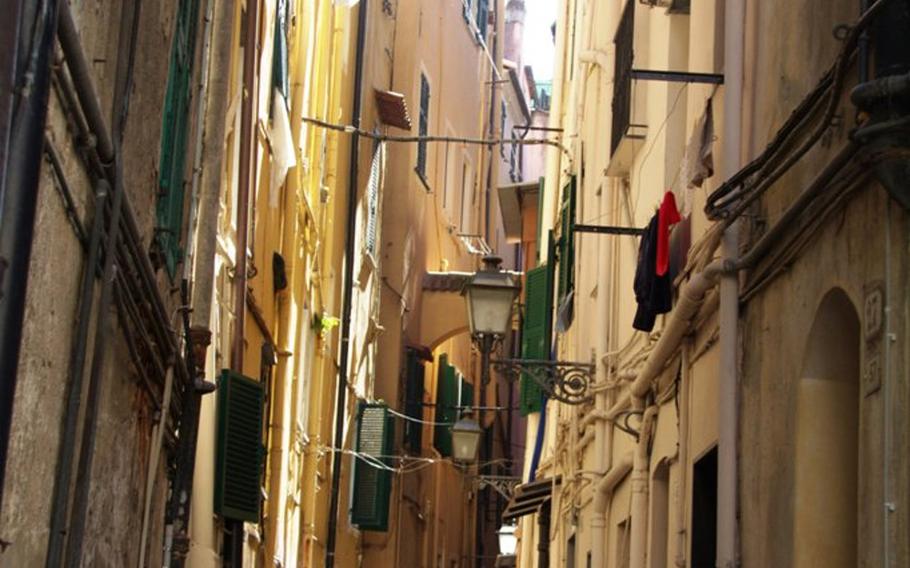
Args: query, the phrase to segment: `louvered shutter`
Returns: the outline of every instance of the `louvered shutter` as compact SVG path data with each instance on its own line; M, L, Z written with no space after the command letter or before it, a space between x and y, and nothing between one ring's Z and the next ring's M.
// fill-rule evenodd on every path
M563 191L563 201L561 211L561 221L559 247L559 275L558 294L559 304L563 301L568 293L574 288L574 272L575 240L574 233L576 201L576 186L574 175Z
M457 407L459 403L459 386L455 368L448 364L448 356L444 354L439 357L439 367L436 402L436 425L434 431L434 445L443 457L451 456L452 452L451 425L458 419Z
M263 404L263 384L225 369L220 378L218 392L218 422L216 464L215 512L226 518L251 522L259 522L261 492L260 481L263 454L262 439Z
M430 88L429 83L425 75L421 74L420 93L419 136L424 137L428 135L430 92ZM427 147L427 142L423 140L418 141L416 170L421 177L426 177Z
M473 384L468 382L461 376L459 406L459 411L463 411L467 410L467 407L472 407L474 404L474 388Z
M287 104L289 92L288 53L288 22L289 0L278 0L276 9L275 32L273 50L273 85L282 95Z
M423 403L425 372L425 367L418 354L413 350L409 349L407 353L406 384L405 389L406 393L405 414L416 420L423 420ZM417 453L421 452L423 424L415 421L405 421L405 446L411 451Z
M552 313L552 274L551 265L544 265L527 272L526 280L525 313L522 332L522 359L549 360ZM543 398L543 392L538 383L527 373L523 373L520 380L520 410L523 415L540 411Z
M354 459L351 510L351 522L361 530L376 531L388 531L388 522L389 502L391 491L392 471L376 465L391 467L392 463L390 457L393 452L393 425L392 416L385 405L361 402L358 409L356 448L357 455Z
M156 242L169 276L173 279L181 254L181 240L184 200L184 175L187 139L190 111L192 69L194 56L196 25L198 17L198 0L179 0L175 32L171 50L162 126L159 174L159 197L156 210Z
M376 256L376 249L378 222L379 198L381 183L383 157L384 147L382 142L375 145L368 182L366 199L367 203L367 220L365 230L365 249L368 254Z

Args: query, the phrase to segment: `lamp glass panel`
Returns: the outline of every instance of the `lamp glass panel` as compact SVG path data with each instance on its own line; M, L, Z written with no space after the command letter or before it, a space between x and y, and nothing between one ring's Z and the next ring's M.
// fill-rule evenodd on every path
M517 548L517 538L515 535L515 527L511 525L503 525L497 533L499 544L499 550L501 555L514 555Z
M512 307L516 290L510 287L471 287L468 292L469 311L472 334L484 333L500 335L504 335L509 331L511 320Z
M481 430L467 429L462 429L454 426L452 431L453 457L456 461L471 462L476 461L477 450L479 445Z

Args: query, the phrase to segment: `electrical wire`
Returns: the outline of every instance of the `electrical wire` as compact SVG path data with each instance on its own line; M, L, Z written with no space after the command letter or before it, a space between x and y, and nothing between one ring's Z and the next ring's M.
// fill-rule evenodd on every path
M777 152L793 133L798 133L799 129L792 129L791 119L786 122L770 146L772 151L765 150L758 160L760 164L751 163L744 168L709 196L705 210L710 218L723 218L721 225L722 231L727 228L756 200L785 173L791 169L822 137L830 125L835 114L842 90L847 65L853 56L853 51L863 30L871 23L875 15L892 0L876 0L850 28L844 40L843 46L831 70L826 74L817 90L828 92L827 102L822 119L806 140L784 160L782 164L768 173L764 171L767 163ZM744 183L754 172L759 180L753 187L738 192L722 202L718 202L722 197L731 193L735 187ZM803 102L797 110L803 109L807 101L813 101L812 105L819 101L817 92L813 91ZM833 73L829 88L822 88L827 81L827 75ZM738 202L733 209L726 209L734 203Z
M456 423L452 422L441 422L427 421L423 420L410 416L404 414L396 411L390 408L387 408L387 411L394 416L412 422L424 425L435 426L452 426Z
M687 86L686 84L681 84L669 111L659 128L641 161L639 165L637 178L641 184L641 175L643 168L655 146L659 138L663 132L669 120L673 115L680 99ZM636 193L635 201L632 208L633 214L637 209L642 191L639 184L639 189Z

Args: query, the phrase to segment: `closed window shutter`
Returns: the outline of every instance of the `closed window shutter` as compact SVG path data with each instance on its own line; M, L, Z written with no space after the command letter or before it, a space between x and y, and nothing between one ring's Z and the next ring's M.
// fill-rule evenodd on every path
M416 420L423 421L423 404L425 373L425 367L416 351L409 349L407 353L406 386L406 395L405 414ZM423 424L413 420L405 421L405 446L411 451L417 453L421 452Z
M459 407L458 412L467 411L468 407L472 407L474 404L474 388L473 384L468 382L461 376Z
M390 467L393 450L393 425L392 416L384 404L360 402L358 409L356 448L357 455L354 460L353 491L351 509L351 522L361 530L378 531L388 531L388 522L389 502L391 490L392 471L376 465L381 464Z
M488 15L488 0L478 0L476 18L476 24L480 38L486 38Z
M549 359L552 313L552 270L548 264L528 271L526 278L525 314L522 333L522 359L542 360ZM522 415L540 411L543 398L543 391L537 382L528 373L523 373L520 380L519 405Z
M419 136L424 137L428 135L429 112L430 96L430 87L427 79L425 75L421 74L420 97ZM416 170L422 177L426 177L427 147L427 142L421 139L418 143L418 150Z
M260 511L262 459L263 384L226 369L221 375L218 391L218 418L215 497L215 512L226 518L250 522L259 522Z
M459 392L459 383L455 367L448 364L448 356L444 354L439 357L439 367L436 402L436 424L434 432L434 445L443 457L451 456L452 452L451 426L457 419L457 407L460 401Z
M181 254L180 246L183 218L184 196L183 180L185 163L191 93L192 66L194 57L196 23L198 14L198 0L180 0L175 33L172 46L164 108L160 151L159 196L156 212L157 221L156 242L169 276L173 279Z
M563 200L561 212L561 218L559 248L559 271L558 298L560 304L574 287L574 273L575 239L574 235L576 191L575 177L573 176L563 192Z
M288 8L289 0L278 0L276 12L275 33L273 53L273 85L282 95L287 103L289 92L288 51Z
M367 189L367 221L365 231L365 249L368 254L375 256L376 252L376 248L378 225L378 214L383 161L384 147L383 143L378 143L374 149Z

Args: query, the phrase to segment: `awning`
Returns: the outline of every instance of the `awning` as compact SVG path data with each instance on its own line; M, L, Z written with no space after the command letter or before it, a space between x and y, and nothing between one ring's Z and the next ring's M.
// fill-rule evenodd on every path
M404 95L396 92L374 89L374 93L377 106L377 110L381 123L406 130L411 130L411 121Z
M497 191L506 239L509 243L520 242L522 235L522 223L521 194L539 190L539 181L523 182L513 184L503 185L497 188Z
M553 488L561 485L561 475L554 478L544 478L517 486L503 514L503 521L508 522L525 515L537 513L542 505L551 499Z

